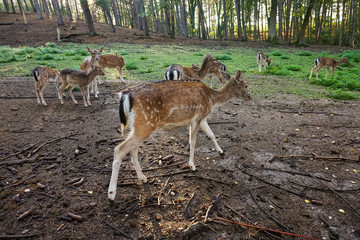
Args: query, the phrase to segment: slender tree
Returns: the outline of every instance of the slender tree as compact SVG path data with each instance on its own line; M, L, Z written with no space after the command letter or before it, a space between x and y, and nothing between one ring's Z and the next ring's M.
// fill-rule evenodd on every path
M38 19L43 19L43 18L39 4L38 0L34 0L37 13L38 17Z
M283 29L282 26L283 28L283 0L278 0L278 42L281 43L282 43L283 38L282 40Z
M237 30L238 38L239 40L243 40L243 36L242 32L241 21L240 4L240 0L235 0L235 4L237 19Z
M307 10L303 21L299 35L295 43L298 45L302 45L304 44L305 34L306 29L309 24L309 20L311 15L311 12L314 6L316 0L309 0L309 2Z
M88 31L88 32L90 35L94 35L96 34L94 25L92 17L88 4L87 0L80 0L80 2L84 15Z
M269 36L268 40L271 42L275 42L276 40L276 25L277 7L277 0L271 0L271 10L270 15L269 28L268 32Z
M357 4L358 4L356 0L351 0L351 7L352 15L352 19L350 19L351 25L349 41L349 46L354 47L355 44L354 41L357 25Z
M116 3L116 0L111 0L113 14L115 19L115 24L118 26L122 25L120 23L120 19Z
M223 0L223 17L224 25L223 23L224 33L224 40L228 40L227 22L227 13L226 0Z

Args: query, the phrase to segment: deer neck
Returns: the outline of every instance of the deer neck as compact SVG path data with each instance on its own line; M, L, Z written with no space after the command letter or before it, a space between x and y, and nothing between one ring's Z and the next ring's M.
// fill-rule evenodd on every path
M341 64L345 62L345 59L341 59L341 60L335 62L335 66L339 66Z
M211 63L208 61L204 61L201 67L198 72L200 79L205 78L205 77L208 73L210 68L211 68Z
M99 74L97 72L93 71L91 71L88 75L87 73L87 78L86 78L88 83L89 83L94 80L94 78Z
M234 84L234 80L230 80L228 84L227 84L223 87L219 89L214 89L210 88L212 92L211 95L211 100L215 106L215 104L220 104L226 102L230 99L234 97L232 89L236 88L235 87Z

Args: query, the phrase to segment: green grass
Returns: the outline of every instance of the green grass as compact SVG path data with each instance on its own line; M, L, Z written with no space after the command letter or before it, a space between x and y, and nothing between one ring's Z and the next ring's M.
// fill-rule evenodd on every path
M360 95L360 50L346 51L337 54L326 51L311 52L300 49L287 49L276 47L262 50L267 56L271 56L272 61L269 68L260 73L255 58L260 49L229 46L208 46L162 45L122 44L111 44L106 46L102 53L117 54L124 58L126 64L123 70L125 79L133 80L156 81L164 79L165 69L172 64L180 64L185 67L191 67L193 63L200 66L206 53L209 53L227 66L227 72L234 74L239 69L243 71L253 94L258 97L273 96L280 94L293 94L308 98L357 99ZM90 55L85 47L100 49L101 45L76 44L72 43L60 46L54 43L48 43L40 47L30 47L26 46L13 48L9 46L0 46L0 77L15 77L30 76L30 72L36 65L45 65L60 70L66 68L80 69L80 65L84 58ZM308 78L316 57L322 56L331 57L338 60L344 55L349 58L350 64L341 66L342 71L336 69L334 77L329 71L329 76L325 80L325 69L320 71L318 81L315 76L308 82ZM105 68L105 79L119 79L117 69ZM218 83L214 87L221 87Z

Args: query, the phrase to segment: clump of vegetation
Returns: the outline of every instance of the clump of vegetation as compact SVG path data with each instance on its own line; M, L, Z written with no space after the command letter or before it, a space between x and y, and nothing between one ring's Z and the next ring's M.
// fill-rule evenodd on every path
M284 68L288 69L286 70L295 71L302 71L302 67L298 65L285 65Z
M124 51L122 51L121 50L120 55L125 56L123 55L128 55L128 52Z
M11 49L6 49L6 48L4 49L0 49L0 63L6 63L14 61L16 61L16 56Z
M277 64L273 65L269 67L268 67L266 71L264 71L264 73L269 74L280 76L288 76L290 75L290 71L282 65L280 64Z
M202 56L205 55L201 52L196 52L192 55L197 56Z
M54 56L50 54L46 53L47 54L39 54L35 55L35 59L38 60L53 60L54 58Z
M360 61L360 52L359 50L353 51L347 50L343 53L338 55L340 55L342 57L344 55L350 60L355 61L353 62L359 63Z
M49 42L45 44L46 47L51 48L58 48L60 47L56 44L57 43Z
M126 69L129 70L134 70L138 69L138 66L136 62L127 62L125 66Z
M297 54L300 56L312 56L312 52L308 51L301 51Z
M351 91L360 91L360 70L359 70L355 68L349 70L337 71L337 72L335 76L331 76L325 79L320 77L319 79L313 78L311 79L310 83L312 84L325 86L329 87L333 89L339 89Z
M331 98L341 100L348 100L359 99L359 97L353 93L344 91L339 89L334 91L329 91L328 96Z
M230 56L226 55L215 55L214 57L218 60L232 60L232 58Z
M283 55L279 58L284 59L289 59L291 57L287 55Z
M141 55L143 56L140 56L140 60L147 60L148 58L149 57L145 55Z
M283 52L279 50L275 51L274 50L271 54L271 55L276 56L282 56L283 54Z

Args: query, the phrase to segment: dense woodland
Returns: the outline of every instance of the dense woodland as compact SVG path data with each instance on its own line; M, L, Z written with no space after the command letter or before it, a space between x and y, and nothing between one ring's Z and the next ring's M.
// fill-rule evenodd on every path
M24 11L26 17L26 11L36 11L39 19L44 19L56 17L59 25L64 25L63 18L68 18L71 22L80 19L86 21L89 34L97 34L92 21L103 22L109 25L109 31L115 32L115 25L143 30L145 35L149 35L150 31L166 34L175 39L177 35L205 39L253 41L269 41L275 43L285 44L290 43L299 45L308 44L326 44L356 47L360 46L360 9L358 0L187 0L77 0L15 0L1 0L0 9L9 13Z

